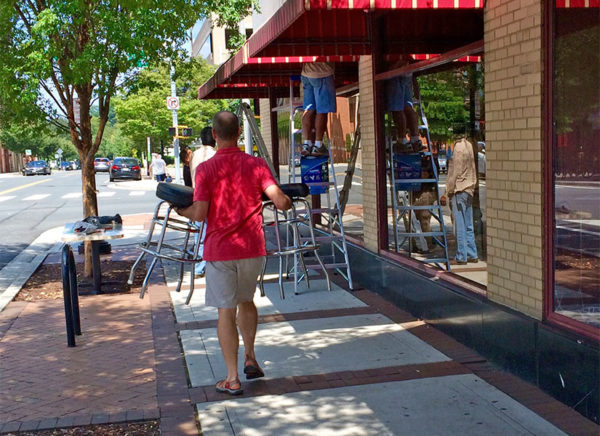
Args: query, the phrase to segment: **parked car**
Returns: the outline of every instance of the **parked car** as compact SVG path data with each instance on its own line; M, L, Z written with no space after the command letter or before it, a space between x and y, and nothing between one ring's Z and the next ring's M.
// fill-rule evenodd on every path
M141 180L141 171L139 162L136 158L130 157L116 157L110 167L109 174L109 178L111 182L117 179L123 179L125 178L130 179Z
M59 166L59 169L62 170L69 171L73 169L72 164L72 162L68 161L62 161Z
M39 174L44 175L51 175L51 169L47 162L43 160L36 160L28 162L22 170L23 175L26 176Z
M439 172L442 173L447 173L447 158L446 151L444 150L440 150L437 155L437 157L439 168Z
M478 148L477 159L477 167L478 175L481 176L485 177L486 173L486 143L481 141L477 143Z
M73 171L74 170L82 169L81 168L80 161L78 160L73 160L75 161L71 161Z
M95 158L94 163L94 168L95 172L109 172L109 171L111 164L110 160L107 158L102 158L98 157L100 158Z

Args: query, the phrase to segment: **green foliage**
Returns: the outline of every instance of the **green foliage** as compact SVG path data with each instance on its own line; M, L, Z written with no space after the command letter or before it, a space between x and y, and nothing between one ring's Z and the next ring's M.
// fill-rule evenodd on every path
M25 153L25 150L31 150L32 155L41 159L50 160L55 159L55 154L59 148L63 150L63 157L70 160L77 158L77 152L70 139L64 132L53 129L45 129L39 126L32 126L17 125L0 130L0 143L8 149L18 153Z
M577 129L592 121L600 106L598 95L600 72L599 54L600 50L600 33L597 26L590 27L566 33L556 38L555 49L554 95L555 99L554 115L557 133L567 133Z
M429 75L418 76L418 80L424 109L428 121L430 134L432 140L440 140L444 141L450 138L452 133L449 128L457 124L468 124L469 116L467 101L469 93L467 83L464 74L460 71L446 71Z
M161 140L165 143L173 142L168 132L168 128L172 126L172 111L166 108L166 99L170 94L170 67L164 63L141 71L138 80L120 98L115 100L116 121L122 133L126 136L140 149L145 149L146 137L150 137L154 151L158 151L158 147ZM193 128L194 136L198 136L202 128L208 125L216 112L227 109L227 102L220 100L198 100L197 95L197 88L214 74L214 67L208 64L203 59L193 59L178 62L175 67L176 73L174 77L177 85L177 93L180 98L180 109L178 113L178 123ZM179 141L183 143L191 142L193 138Z

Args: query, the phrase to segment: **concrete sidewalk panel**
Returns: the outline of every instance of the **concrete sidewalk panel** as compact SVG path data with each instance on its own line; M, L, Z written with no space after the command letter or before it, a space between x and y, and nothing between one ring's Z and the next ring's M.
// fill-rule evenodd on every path
M312 279L311 286L308 290L304 282L298 285L299 294L295 295L293 291L293 283L286 282L284 288L286 292L285 299L281 299L277 283L265 283L265 291L266 297L261 297L258 288L255 294L254 300L260 315L266 315L286 313L304 312L318 310L330 310L357 307L366 307L364 303L339 287L332 283L332 292L327 291L325 280ZM183 287L180 293L172 292L171 296L175 310L177 321L181 322L217 320L217 308L209 307L204 305L205 296L204 279L195 280L195 291L189 306L184 304L189 291L189 287Z
M446 361L450 359L379 313L367 315L348 316L259 324L255 345L256 355L268 378L277 378L351 370L358 370L391 366ZM215 328L208 329L180 331L180 333L192 386L211 385L227 374L221 353ZM242 374L243 362L240 362L240 374ZM243 347L240 343L240 356L243 352Z
M440 435L479 434L504 436L509 435L565 435L560 430L517 402L474 375L468 374L425 379L299 392L282 395L270 395L248 398L232 399L220 402L196 404L203 435L235 435L242 434L281 435L411 435L415 434Z

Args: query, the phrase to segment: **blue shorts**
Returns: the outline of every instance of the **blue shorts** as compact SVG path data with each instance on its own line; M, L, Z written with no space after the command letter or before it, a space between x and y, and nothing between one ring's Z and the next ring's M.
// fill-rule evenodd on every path
M304 110L316 110L316 112L321 114L326 113L336 113L336 97L333 76L329 76L322 78L308 78L304 76L301 76L301 80L303 85L303 106Z
M400 76L387 80L385 84L386 102L386 109L393 112L405 110L403 109L408 106L413 107L412 76L408 76Z

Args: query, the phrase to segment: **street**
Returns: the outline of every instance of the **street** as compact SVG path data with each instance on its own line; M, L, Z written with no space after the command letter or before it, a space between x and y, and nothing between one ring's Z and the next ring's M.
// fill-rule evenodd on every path
M0 175L0 259L0 270L43 232L52 228L82 219L81 178L81 171L53 171L51 176L35 176L27 177L15 174ZM96 177L99 215L130 214L152 212L156 204L155 190L150 190L147 183L128 181L109 182L108 173L98 173ZM135 187L139 183L139 188Z

